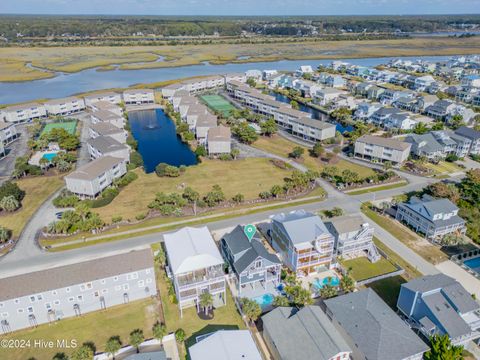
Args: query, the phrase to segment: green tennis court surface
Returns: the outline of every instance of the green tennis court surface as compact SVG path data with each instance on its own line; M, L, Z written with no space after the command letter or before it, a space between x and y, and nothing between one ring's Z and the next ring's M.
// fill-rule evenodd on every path
M224 115L228 116L232 110L236 109L233 105L220 95L204 95L200 97L207 105L207 106L216 111L222 112Z
M52 129L57 128L61 128L65 129L68 133L73 134L75 133L76 129L77 121L65 121L67 122L62 122L50 123L46 124L41 133L41 135L42 135L51 131Z

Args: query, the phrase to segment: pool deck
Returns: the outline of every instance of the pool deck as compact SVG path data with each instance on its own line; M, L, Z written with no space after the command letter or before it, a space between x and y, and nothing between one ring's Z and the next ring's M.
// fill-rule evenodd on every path
M480 280L452 261L448 260L436 265L436 268L441 272L455 279L470 293L475 295L477 299L480 299Z
M334 270L327 270L320 272L311 274L305 277L299 278L303 287L306 289L310 289L310 287L313 291L318 290L313 285L316 280L323 281L323 279L330 277L336 277L340 279L341 275ZM310 286L312 283L312 288Z
M46 150L48 151L38 151L34 153L31 157L28 162L30 165L34 165L38 166L40 165L40 161L45 154L58 153L58 151L50 150Z

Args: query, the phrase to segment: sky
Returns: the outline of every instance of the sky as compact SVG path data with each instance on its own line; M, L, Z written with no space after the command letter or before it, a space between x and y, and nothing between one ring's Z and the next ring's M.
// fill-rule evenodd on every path
M398 15L421 14L471 14L480 12L480 0L0 0L0 14L100 14L123 15L250 15L371 15L391 14Z

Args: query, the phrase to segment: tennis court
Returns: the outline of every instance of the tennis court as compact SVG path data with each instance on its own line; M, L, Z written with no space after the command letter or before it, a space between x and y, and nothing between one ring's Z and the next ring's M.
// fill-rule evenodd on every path
M228 116L232 110L236 109L233 105L220 95L204 95L200 97L207 105L209 107L214 110L222 113L226 116Z
M65 129L68 133L73 134L75 134L77 123L77 121L66 121L64 122L60 122L50 123L46 124L41 133L41 135L42 135L51 131L52 129L57 128L61 128Z

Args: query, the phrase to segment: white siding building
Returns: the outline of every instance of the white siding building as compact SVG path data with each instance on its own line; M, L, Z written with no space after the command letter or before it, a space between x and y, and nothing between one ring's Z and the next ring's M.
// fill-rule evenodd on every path
M130 148L125 144L120 143L113 138L108 136L99 136L94 138L87 141L88 150L90 155L92 159L96 159L108 155L114 157L121 158L128 163L130 160Z
M208 153L210 155L229 154L231 151L231 133L230 128L223 126L211 127L213 128L208 129L207 140Z
M92 113L91 116L92 123L95 124L103 122L106 122L111 124L119 128L123 129L125 126L126 122L125 118L117 113L112 112L107 110L99 110Z
M393 139L368 135L364 135L355 141L354 156L374 162L390 162L394 165L398 165L407 160L411 149L411 144Z
M1 333L5 334L22 329L34 327L41 324L52 323L71 317L77 317L90 312L107 309L107 308L154 296L157 292L155 278L153 257L150 248L73 264L48 269L0 279L0 313Z
M125 130L115 126L108 122L100 122L90 125L89 132L90 138L96 138L102 136L107 136L112 138L120 143L125 144L128 135Z
M125 104L137 104L135 105L144 104L153 104L154 102L154 91L150 89L135 89L131 90L127 90L123 92L123 97Z
M104 156L90 162L80 167L65 177L66 186L68 190L82 198L94 198L100 194L103 190L112 184L114 180L121 177L127 172L125 159L109 156Z
M86 107L91 107L92 105L93 104L100 101L104 101L108 102L112 104L120 104L122 100L122 98L121 94L114 92L104 92L106 93L101 93L89 95L84 98Z
M61 115L67 115L84 111L86 107L84 99L79 98L75 97L69 97L67 98L57 99L51 100L45 103L45 107L49 116L54 115L54 116Z
M46 109L44 105L37 103L30 103L26 104L12 106L9 106L3 109L0 116L5 122L14 123L22 123L30 121L36 119L45 118L47 115Z

